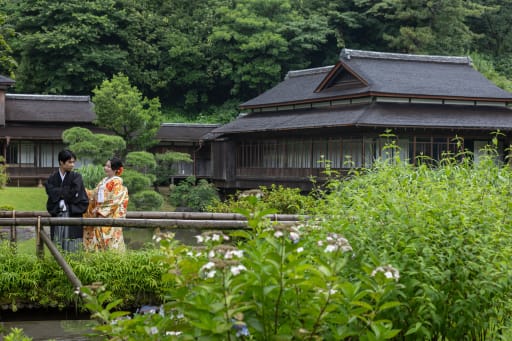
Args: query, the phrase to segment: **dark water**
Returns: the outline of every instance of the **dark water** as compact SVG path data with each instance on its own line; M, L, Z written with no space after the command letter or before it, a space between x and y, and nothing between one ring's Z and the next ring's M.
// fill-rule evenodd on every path
M0 328L6 336L14 328L23 329L24 335L36 340L99 340L99 338L90 336L93 332L93 328L97 323L89 318L89 313L79 313L73 310L63 311L56 310L54 311L43 309L38 310L34 309L23 309L17 312L7 311L0 311Z
M39 340L43 341L50 340L100 340L100 338L95 338L87 336L93 332L94 322L90 320L42 320L38 321L18 321L0 322L0 324L5 331L6 336L12 328L18 328L22 329L25 336L32 338L34 341Z
M155 230L151 228L128 228L123 229L123 234L127 248L129 249L136 250L142 248L144 245L153 244L153 237ZM167 229L163 231L175 233L175 239L187 245L192 245L196 243L195 236L201 234L201 230L197 229L190 228L186 229ZM16 236L18 241L23 241L30 240L35 238L35 227L18 227ZM0 240L10 240L10 227L0 227ZM44 227L46 233L49 235L49 227Z

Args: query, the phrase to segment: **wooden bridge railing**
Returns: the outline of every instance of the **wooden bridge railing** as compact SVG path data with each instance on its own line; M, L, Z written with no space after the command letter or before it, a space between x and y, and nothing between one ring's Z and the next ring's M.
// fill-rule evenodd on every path
M129 212L126 218L121 219L105 218L91 218L51 217L46 211L0 211L0 226L10 225L11 243L15 246L17 235L16 226L35 226L36 234L36 252L39 257L44 257L43 243L47 246L50 252L75 288L78 294L83 295L80 290L83 285L44 230L42 226L105 226L151 228L169 228L176 229L183 228L231 230L248 228L247 220L243 215L232 213L175 212ZM291 225L296 224L308 218L307 216L279 214L265 217L280 224Z

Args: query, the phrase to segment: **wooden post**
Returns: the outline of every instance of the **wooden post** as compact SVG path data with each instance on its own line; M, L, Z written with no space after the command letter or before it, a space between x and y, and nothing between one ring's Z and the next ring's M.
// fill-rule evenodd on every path
M80 289L82 286L82 284L78 277L74 273L71 267L67 263L56 247L48 236L44 231L40 231L40 239L44 242L55 259L65 273L67 277L75 288L78 294L80 294Z
M11 249L13 253L16 253L17 247L17 229L15 224L14 224L10 226L10 243ZM12 218L15 219L15 210L13 210L12 213Z
M39 216L37 217L36 236L36 254L38 258L42 259L44 256L44 247L41 241L41 217Z

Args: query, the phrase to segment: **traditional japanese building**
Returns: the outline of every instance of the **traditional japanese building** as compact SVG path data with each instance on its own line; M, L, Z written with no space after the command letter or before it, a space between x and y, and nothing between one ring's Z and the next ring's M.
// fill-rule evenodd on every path
M502 154L509 145L512 127L512 94L500 89L475 70L469 57L458 57L386 53L343 49L336 65L304 70L290 71L281 83L239 106L245 113L232 122L212 130L209 136L213 152L213 181L221 188L254 188L260 185L279 184L310 189L309 176L322 177L326 159L332 168L343 171L353 167L369 167L378 158L388 157L394 152L386 147L393 138L398 146L401 159L416 164L418 155L438 161L445 152L455 154L462 148L474 152L474 157L478 159L480 149L487 144L498 130L499 148Z

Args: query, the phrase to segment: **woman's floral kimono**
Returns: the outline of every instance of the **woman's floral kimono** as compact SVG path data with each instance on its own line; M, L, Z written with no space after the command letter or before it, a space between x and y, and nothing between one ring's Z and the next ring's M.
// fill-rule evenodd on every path
M110 178L105 178L92 190L87 190L90 201L87 211L83 217L124 218L125 218L129 199L127 188L123 184L123 179L117 176ZM85 226L83 237L84 247L86 251L92 251L112 249L124 251L125 247L123 235L123 231L121 227L102 226Z

